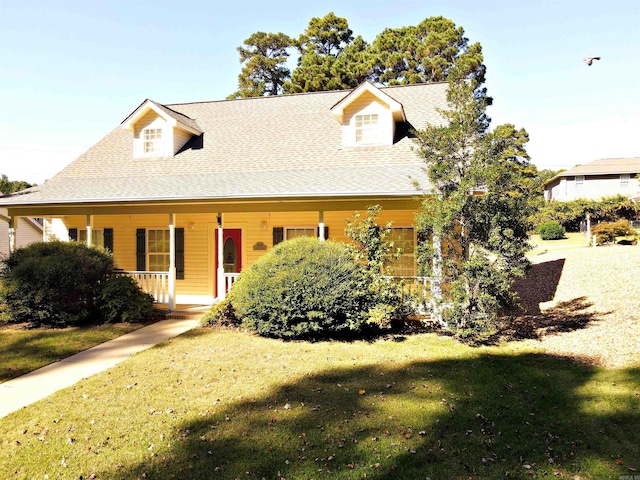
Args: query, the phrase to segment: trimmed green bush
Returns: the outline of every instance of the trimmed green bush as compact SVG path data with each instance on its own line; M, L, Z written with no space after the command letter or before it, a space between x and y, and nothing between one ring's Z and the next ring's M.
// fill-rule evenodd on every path
M553 240L564 239L566 231L564 227L555 221L549 221L543 223L538 226L537 231L540 235L543 240Z
M144 321L156 317L159 313L154 305L152 296L142 291L134 279L124 275L117 275L109 278L101 285L98 291L96 301L100 313L103 320L108 323L117 322L126 322L135 323Z
M618 237L627 236L636 234L636 231L631 226L628 220L619 220L615 222L604 222L599 224L592 229L592 233L596 235L596 242L599 244L610 243L614 243Z
M132 280L113 278L117 273L111 253L101 248L88 246L78 242L56 242L35 243L19 249L0 262L0 319L10 322L61 327L108 321L138 321L150 313L149 300Z
M242 273L229 295L237 316L242 319L242 324L263 336L287 339L318 339L353 335L363 331L368 323L369 313L376 303L370 288L371 278L367 271L355 260L353 248L345 244L302 237L281 243L259 259L247 270Z

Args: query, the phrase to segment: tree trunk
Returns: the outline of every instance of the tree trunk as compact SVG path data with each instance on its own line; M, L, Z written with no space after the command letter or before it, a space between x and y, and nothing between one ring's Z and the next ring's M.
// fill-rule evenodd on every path
M433 243L433 251L431 283L431 314L432 320L438 322L441 326L446 327L447 325L443 317L443 267L442 244L442 239L441 232L434 232L432 241Z

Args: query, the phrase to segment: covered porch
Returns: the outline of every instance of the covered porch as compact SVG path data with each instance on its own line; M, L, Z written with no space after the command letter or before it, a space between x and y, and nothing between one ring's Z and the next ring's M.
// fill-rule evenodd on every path
M182 305L210 305L224 298L242 270L279 242L297 236L316 236L321 240L349 241L344 232L346 222L356 211L364 213L369 205L379 204L384 208L380 224L391 221L411 244L411 251L404 256L403 265L394 274L411 289L423 287L424 279L416 277L415 260L412 249L415 245L414 215L420 204L416 198L330 198L301 199L285 198L267 201L252 200L183 202L135 202L22 205L9 207L10 237L15 239L17 218L21 216L37 216L45 219L44 240L74 240L102 246L112 251L116 264L123 272L136 280L143 290L152 295L155 302L171 311L183 310Z

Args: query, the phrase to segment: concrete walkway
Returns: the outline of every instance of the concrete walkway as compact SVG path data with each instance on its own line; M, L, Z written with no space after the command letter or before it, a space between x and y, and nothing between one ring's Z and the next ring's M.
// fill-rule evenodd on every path
M0 384L0 418L52 394L57 391L70 386L82 379L107 369L125 360L134 354L147 349L159 343L179 335L193 328L199 324L198 320L171 319L158 322L89 349L4 383Z

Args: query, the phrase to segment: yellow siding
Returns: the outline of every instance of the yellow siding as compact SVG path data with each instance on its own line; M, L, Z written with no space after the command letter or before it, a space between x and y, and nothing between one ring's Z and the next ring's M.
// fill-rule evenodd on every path
M177 296L188 295L198 297L213 297L215 290L216 264L215 242L217 237L217 214L184 214L176 215L176 227L184 228L185 250L185 279L176 281ZM319 212L238 213L223 214L223 224L225 228L242 229L242 266L244 270L273 247L273 227L317 229L319 221ZM137 228L158 229L169 229L169 214L150 214L146 215L113 215L93 217L93 229L113 228L114 259L117 266L126 271L136 270L136 232ZM325 225L329 228L329 240L348 242L344 232L348 219L352 218L353 212L337 211L325 211L324 216ZM405 227L414 225L414 211L383 211L379 221L382 225L392 220L394 226ZM86 216L69 216L62 219L67 229L73 228L86 229Z

